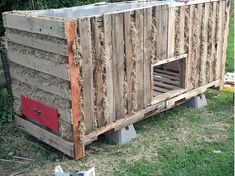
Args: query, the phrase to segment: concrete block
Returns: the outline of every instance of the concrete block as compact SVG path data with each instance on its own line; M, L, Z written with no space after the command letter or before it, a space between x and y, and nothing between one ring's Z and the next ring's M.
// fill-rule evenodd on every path
M207 100L205 96L205 94L204 94L191 98L187 103L186 101L186 106L189 107L193 108L200 109L206 106L207 106Z
M105 135L106 139L108 139L110 141L114 142L116 144L123 144L127 143L133 139L137 137L137 134L134 128L133 124L132 124L128 126L126 126L126 127L114 132L109 133Z

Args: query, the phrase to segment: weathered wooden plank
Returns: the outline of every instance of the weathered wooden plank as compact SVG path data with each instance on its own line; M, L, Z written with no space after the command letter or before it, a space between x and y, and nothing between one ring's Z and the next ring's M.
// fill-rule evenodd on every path
M104 118L104 113L103 102L105 94L104 89L103 70L103 62L101 52L101 45L100 34L97 22L97 17L91 17L91 27L93 47L93 62L95 63L94 72L94 85L95 95L96 119L98 127L104 126L107 123L105 117Z
M177 76L173 76L160 73L154 73L154 76L160 76L166 78L168 78L174 80L179 80L179 77Z
M167 84L163 82L154 81L154 86L160 87L172 90L177 89L181 88L180 87L168 84Z
M159 65L171 62L179 60L183 58L187 57L187 54L183 54L183 55L176 56L162 60L159 61L155 64L153 66Z
M198 87L199 85L199 72L201 57L200 59L201 55L201 28L202 16L202 12L203 4L198 4L195 12L197 25L195 22L195 26L197 34L193 34L196 35L195 40L196 45L195 52L195 73L194 77L195 87Z
M185 53L184 48L184 41L185 29L184 31L185 27L185 6L181 6L183 7L180 7L180 15L179 24L180 28L179 35L179 52L180 54L184 54Z
M31 85L40 89L59 96L66 99L70 100L70 95L69 82L53 76L24 67L20 65L18 65L12 62L10 65L11 78L13 78L25 83Z
M223 20L224 13L224 9L223 2L221 1L219 2L218 3L218 7L219 5L217 12L217 27L216 27L217 29L216 34L217 32L216 39L217 50L216 54L215 69L215 80L219 79L221 75L220 73L221 71L221 61L222 57L223 41L223 31L224 23L223 25L224 19Z
M161 60L163 56L160 55L161 51L161 43L162 41L161 36L162 38L161 31L162 33L161 26L162 17L161 10L161 6L156 6L154 7L153 8L153 15L152 38L153 42L152 43L152 58L153 58L155 62Z
M143 43L143 21L143 16L144 11L141 9L135 11L135 22L137 34L136 35L136 49L137 47L136 54L136 79L137 83L136 88L137 88L136 92L137 100L137 110L138 110L144 107L144 59L143 50L144 52Z
M126 68L126 80L128 88L127 89L127 113L130 114L132 113L133 107L133 95L132 90L133 86L132 75L132 69L133 71L132 65L133 53L131 41L131 16L130 12L124 12L124 34L125 50Z
M91 32L90 19L90 18L80 18L79 20L78 18L79 29L78 27L80 39L80 43L82 50L81 54L82 60L82 70L83 86L82 84L83 90L83 105L85 121L86 131L89 132L96 128L96 124L94 116L94 103L93 98L94 94L93 89L93 73L92 52Z
M174 72L165 70L163 70L155 68L154 71L156 73L161 73L174 76L179 76L179 73Z
M200 68L199 75L199 85L201 86L205 84L206 84L206 73L208 70L206 68L207 58L208 50L207 48L208 44L207 39L208 41L208 27L209 9L209 5L207 2L204 6L202 14L202 21L201 38L201 50L200 65L199 70Z
M8 29L5 33L7 40L11 41L11 42L26 46L41 50L54 53L57 54L67 56L67 46L64 44L66 43L58 43L46 40L41 39L33 36L34 35L30 36L18 34L17 32L8 31Z
M112 64L113 66L112 51L112 21L111 15L104 15L104 29L105 55L106 59L108 60L106 64L106 70L107 88L107 110L107 123L110 123L114 121L114 108L113 103L114 99L113 94L113 69Z
M193 61L194 56L193 58L193 34L194 36L193 31L193 19L195 6L193 5L189 6L188 7L187 12L188 26L188 55L187 59L188 65L188 88L190 91L193 87L193 79L192 74L193 64L191 63L195 63Z
M16 117L16 124L21 130L25 131L38 139L44 142L62 152L66 154L71 157L74 157L74 143L70 142L69 142L58 136L43 129L44 128L39 127L28 121L22 118L18 117Z
M153 77L154 81L159 81L173 85L179 86L179 84L180 86L179 81L172 80L168 78L157 76L156 75Z
M75 57L73 45L75 40L77 36L77 22L73 20L65 22L65 35L67 39L68 53L68 58L67 58L69 69L70 82L71 90L71 100L72 116L73 126L72 130L73 134L74 150L74 158L77 160L85 156L85 148L83 142L84 134L82 134L82 130L80 126L83 117L81 116L80 101L80 91L79 78L79 74L80 70L79 69L79 65L78 65L74 63Z
M215 41L216 43L215 39L216 33L215 34L216 30L215 31L216 27L216 20L217 6L217 2L213 2L212 5L212 15L210 20L212 24L211 25L211 30L209 29L211 31L211 35L209 35L208 41L212 43L211 44L210 48L209 53L211 49L211 51L210 55L208 66L209 64L209 74L208 83L213 81L213 80L215 73L214 73L216 54Z
M124 93L124 48L123 19L123 13L120 13L116 14L112 14L112 23L113 21L112 27L113 31L112 35L113 47L113 67L114 95L115 119L117 119L116 120L124 117L125 113Z
M168 22L168 39L167 43L168 41L167 47L168 45L167 50L167 57L169 58L174 56L175 48L175 8L170 6L169 7L168 11L169 9Z
M34 33L42 34L56 37L61 38L66 38L65 34L64 25L64 21L57 19L48 18L44 17L35 17L15 12L5 12L4 14L3 12L4 26L5 28L9 28L16 29L29 32Z
M161 9L160 24L161 22L160 26L159 35L162 36L158 38L161 40L157 41L161 43L161 45L157 47L161 48L160 49L160 54L159 52L160 58L160 60L166 59L167 57L168 38L168 23L169 17L168 19L169 13L169 9L168 5L163 5L162 7L161 5ZM172 32L174 32L173 30Z
M152 19L152 8L148 8L144 9L144 26L143 24L144 30L143 28L144 36L143 42L144 48L143 47L144 66L144 70L143 68L144 74L144 105L145 107L151 103L151 82L151 46L152 48L151 43Z
M161 93L166 93L170 91L169 89L156 86L155 85L153 89L155 90L153 91L163 92Z
M230 3L232 2L227 0L222 3L223 7L223 20L224 18L223 22L224 26L223 27L223 46L222 50L221 67L221 72L220 70L221 77L220 75L221 79L221 83L219 87L220 90L222 90L224 86L224 82L225 66L227 50L227 41L229 29L229 24L230 12L229 14L230 10Z
M29 53L28 54L24 54L20 52L14 50L10 48L8 48L8 52L7 53L9 60L20 65L36 70L42 72L67 80L69 80L69 78L67 64L57 64L50 61L45 58L43 58L39 56L33 55Z

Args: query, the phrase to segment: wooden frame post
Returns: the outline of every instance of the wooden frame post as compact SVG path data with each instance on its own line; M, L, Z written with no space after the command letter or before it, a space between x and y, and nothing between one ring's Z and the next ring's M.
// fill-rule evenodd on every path
M72 49L73 43L76 38L77 34L77 22L74 20L70 20L65 22L65 35L67 39L67 45L68 49L67 54L67 60L69 69L69 73L71 90L71 104L72 112L73 132L74 152L74 159L77 160L82 158L85 154L85 149L84 144L82 144L79 138L79 129L78 131L79 125L80 120L81 122L80 109L80 88L78 79L79 77L79 65L74 64L74 54Z

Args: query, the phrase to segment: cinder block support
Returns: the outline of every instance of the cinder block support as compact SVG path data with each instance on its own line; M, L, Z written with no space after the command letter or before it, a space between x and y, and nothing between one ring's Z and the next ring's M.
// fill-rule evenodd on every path
M105 135L106 139L108 139L110 141L114 142L116 144L124 144L129 142L133 139L137 137L137 134L134 128L133 124L132 124L128 126L126 126L126 127L114 132L109 133Z
M205 94L204 94L191 98L187 103L186 101L186 106L189 107L199 109L204 107L207 106L207 100L205 96Z

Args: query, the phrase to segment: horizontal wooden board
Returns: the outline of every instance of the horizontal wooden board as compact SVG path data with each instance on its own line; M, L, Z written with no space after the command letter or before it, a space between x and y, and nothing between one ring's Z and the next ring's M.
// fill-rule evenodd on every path
M24 13L16 12L4 12L3 15L4 23L3 23L5 28L9 28L16 29L33 33L42 34L56 37L61 38L66 38L64 30L64 21L56 19L49 18L43 17L35 17L27 15L22 14Z
M39 56L33 55L29 53L24 54L24 53L16 51L10 48L8 48L8 52L7 52L9 60L20 65L42 72L67 80L69 80L68 69L68 68L67 64L56 64L48 60L46 59L48 58L43 58Z
M37 38L38 37L33 34L31 36L23 34L18 33L15 31L10 31L6 30L5 35L7 40L11 41L11 42L26 46L41 50L50 52L61 55L67 56L67 45L64 43L58 43L51 41L46 40L46 36L45 35L45 39Z
M11 78L13 78L20 81L38 88L40 89L56 95L66 99L70 100L70 95L69 82L67 81L54 76L49 75L26 67L16 64L12 62L11 64L10 62L10 68Z
M50 145L60 151L66 154L71 157L75 156L74 155L74 143L70 142L67 141L56 135L45 130L22 118L18 117L16 117L16 124L21 130L25 131L38 139Z

